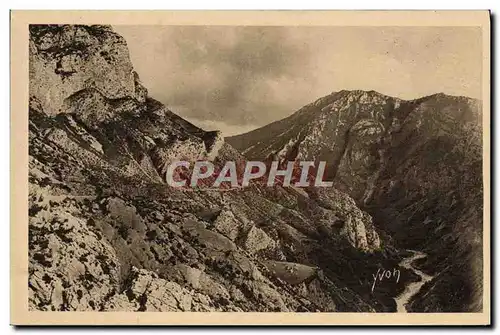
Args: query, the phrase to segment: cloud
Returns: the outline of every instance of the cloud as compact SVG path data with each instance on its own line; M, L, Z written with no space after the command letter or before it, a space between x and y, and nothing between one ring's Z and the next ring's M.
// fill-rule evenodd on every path
M220 121L228 124L267 123L289 112L290 105L279 103L288 93L283 86L278 93L275 86L276 81L287 82L291 85L296 85L303 73L296 70L304 67L309 61L309 53L291 40L287 29L279 27L217 27L195 26L177 26L168 28L146 27L121 27L115 30L124 34L131 50L131 56L140 76L151 91L151 95L163 102L174 111L182 108L183 116ZM153 41L148 40L148 36L161 35ZM145 61L148 57L145 53L155 53L154 57Z
M306 104L334 91L345 89L375 90L388 95L411 99L439 92L476 97L481 97L481 33L478 27L258 27L236 26L115 26L115 30L126 38L134 67L152 96L167 105L170 109L183 117L203 121L212 121L230 127L236 125L245 128L264 125L287 116Z

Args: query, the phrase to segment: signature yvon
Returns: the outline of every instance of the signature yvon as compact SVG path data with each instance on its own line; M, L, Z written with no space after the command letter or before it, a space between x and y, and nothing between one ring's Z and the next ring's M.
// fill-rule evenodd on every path
M391 271L379 268L376 273L372 274L373 278L373 282L371 291L373 292L376 284L378 280L379 283L385 280L395 280L397 284L398 283L400 278L400 270L394 268L391 273Z

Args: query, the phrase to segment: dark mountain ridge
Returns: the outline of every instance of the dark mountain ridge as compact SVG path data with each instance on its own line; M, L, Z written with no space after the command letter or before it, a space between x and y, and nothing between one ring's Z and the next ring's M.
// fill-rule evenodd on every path
M429 273L438 275L427 284L410 307L416 311L476 311L481 309L482 293L482 211L483 206L482 183L482 125L481 102L467 97L451 96L440 93L409 101L393 98L374 91L339 91L319 99L286 118L248 133L225 139L249 159L262 159L272 156L284 162L292 160L323 160L327 162L326 174L336 187L354 198L358 206L372 215L377 228L383 230L396 247L423 250L429 255L420 265Z

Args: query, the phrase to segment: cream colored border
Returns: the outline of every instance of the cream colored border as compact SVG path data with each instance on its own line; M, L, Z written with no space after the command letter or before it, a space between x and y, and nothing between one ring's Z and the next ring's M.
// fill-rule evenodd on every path
M176 11L12 11L11 16L11 307L11 323L17 325L175 325L410 325L490 325L490 129L490 20L488 11ZM183 312L175 313L133 312L28 312L28 182L28 27L29 23L64 23L150 25L203 25L334 26L478 26L482 28L483 44L483 145L484 199L484 308L482 313L411 314L371 313L201 313Z

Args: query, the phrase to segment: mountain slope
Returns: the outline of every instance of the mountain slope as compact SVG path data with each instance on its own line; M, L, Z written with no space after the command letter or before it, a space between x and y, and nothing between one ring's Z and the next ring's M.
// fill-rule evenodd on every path
M396 307L392 298L403 290L405 283L416 279L411 273L403 271L398 285L381 285L376 292L371 293L372 275L379 268L394 268L403 256L389 245L384 247L370 215L358 208L350 196L338 190L308 190L301 192L292 188L255 186L240 190L209 191L170 188L164 181L167 165L173 161L209 159L219 168L228 160L244 163L244 157L221 137L219 132L205 132L179 117L149 96L133 69L124 39L107 26L53 25L31 25L30 30L29 174L29 304L31 310L172 311L394 311Z
M399 247L425 250L430 256L421 264L428 272L438 274L425 288L430 291L423 290L413 305L415 311L473 311L481 309L482 287L482 158L481 103L474 99L437 94L410 101L389 97L373 91L343 91L330 94L304 107L287 118L248 133L225 139L249 159L276 158L283 162L293 160L323 160L327 162L326 174L336 187L352 196L360 207L373 215L376 226L392 238L393 243Z

